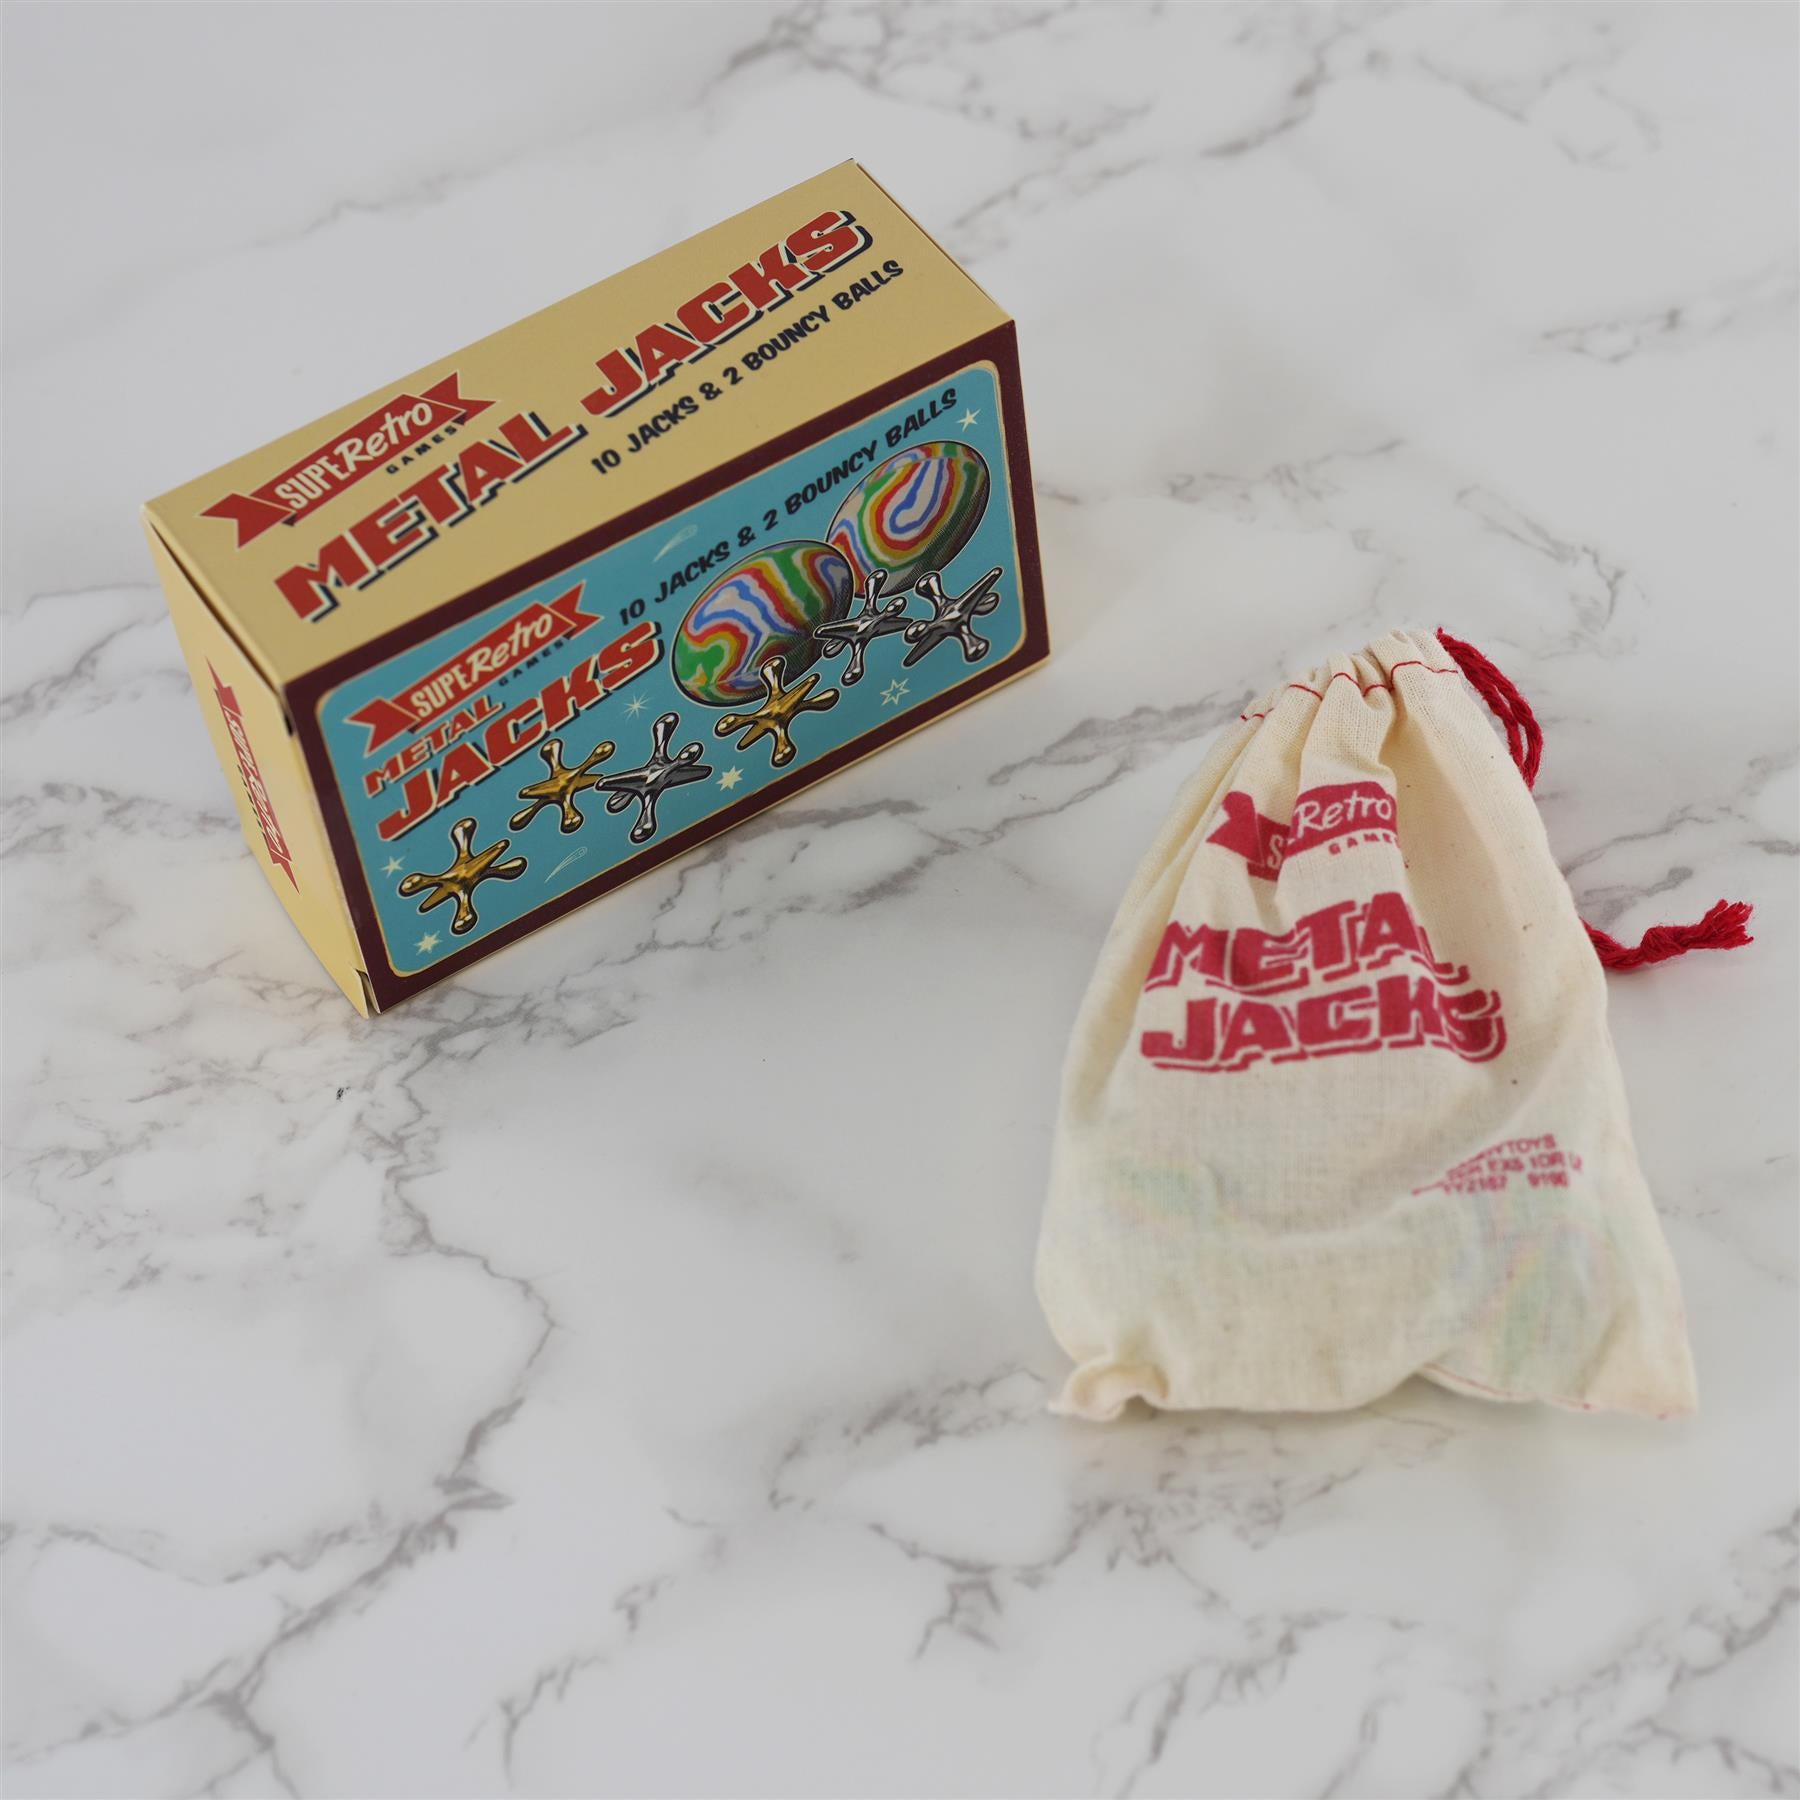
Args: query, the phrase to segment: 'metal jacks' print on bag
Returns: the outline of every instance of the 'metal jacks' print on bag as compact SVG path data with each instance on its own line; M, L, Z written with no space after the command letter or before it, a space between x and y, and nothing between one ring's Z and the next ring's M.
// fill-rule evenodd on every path
M1169 922L1143 986L1146 993L1193 979L1222 992L1187 998L1181 1030L1151 1029L1141 1034L1140 1053L1159 1068L1211 1072L1239 1071L1265 1058L1279 1062L1420 1046L1441 1048L1473 1063L1499 1056L1507 1041L1499 993L1472 985L1468 968L1439 961L1401 892L1384 891L1365 902L1341 901L1307 913L1287 933ZM1286 1002L1264 997L1302 989L1314 990ZM1414 965L1377 975L1397 962Z

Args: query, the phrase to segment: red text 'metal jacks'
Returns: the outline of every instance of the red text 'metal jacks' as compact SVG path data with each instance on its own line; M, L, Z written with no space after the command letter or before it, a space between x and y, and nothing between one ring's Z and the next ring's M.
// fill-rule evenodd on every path
M1140 1054L1159 1067L1204 1072L1236 1072L1266 1058L1276 1062L1422 1046L1438 1047L1474 1063L1497 1057L1506 1042L1500 994L1471 984L1469 969L1439 961L1402 893L1386 890L1363 902L1341 901L1307 914L1282 934L1253 927L1190 926L1170 921L1144 983L1144 993L1196 984L1212 990L1187 998L1178 1030L1151 1028L1140 1034ZM1268 998L1293 993L1292 1001Z

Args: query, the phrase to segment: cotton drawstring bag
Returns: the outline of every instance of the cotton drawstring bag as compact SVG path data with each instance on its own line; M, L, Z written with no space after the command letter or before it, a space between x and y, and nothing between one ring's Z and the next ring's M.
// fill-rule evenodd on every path
M1695 1389L1678 1280L1633 1148L1620 1072L1607 1028L1602 964L1631 968L1691 949L1743 944L1749 908L1721 903L1696 927L1660 927L1631 947L1583 926L1531 797L1542 741L1528 706L1494 666L1458 639L1395 633L1283 685L1248 711L1193 776L1122 900L1076 1022L1067 1059L1038 1264L1038 1291L1052 1329L1075 1363L1058 1408L1093 1419L1112 1418L1134 1396L1166 1409L1328 1410L1368 1403L1415 1373L1478 1396L1668 1416L1693 1410ZM1504 748L1480 707L1484 698L1505 727Z

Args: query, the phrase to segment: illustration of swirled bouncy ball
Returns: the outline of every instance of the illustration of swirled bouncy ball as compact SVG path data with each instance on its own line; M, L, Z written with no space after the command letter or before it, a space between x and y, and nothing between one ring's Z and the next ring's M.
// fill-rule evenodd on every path
M826 533L826 541L848 559L859 585L875 569L886 570L889 594L909 590L923 571L943 569L971 538L985 510L992 484L988 468L978 451L958 441L938 441L906 448L877 466L843 502Z
M714 580L693 603L675 635L671 655L673 674L682 691L703 704L720 707L758 702L765 697L758 671L773 657L780 656L790 678L803 672L819 657L821 647L811 634L818 625L842 618L848 609L855 585L849 561L823 542L800 540L774 544L743 558Z

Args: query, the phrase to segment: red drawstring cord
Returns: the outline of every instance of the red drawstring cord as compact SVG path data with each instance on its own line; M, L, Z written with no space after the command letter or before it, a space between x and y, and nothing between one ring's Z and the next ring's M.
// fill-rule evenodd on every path
M1718 901L1696 924L1651 926L1636 945L1627 945L1583 920L1583 924L1604 968L1626 972L1670 959L1697 949L1733 949L1754 942L1746 928L1753 912L1750 903ZM1534 787L1541 763L1543 735L1531 708L1510 679L1476 648L1439 628L1436 637L1499 720L1506 733L1509 752L1529 789Z
M1627 945L1583 921L1604 968L1628 971L1673 958L1694 949L1732 949L1755 941L1745 929L1753 912L1750 903L1719 901L1696 923L1683 926L1651 926L1636 946Z

